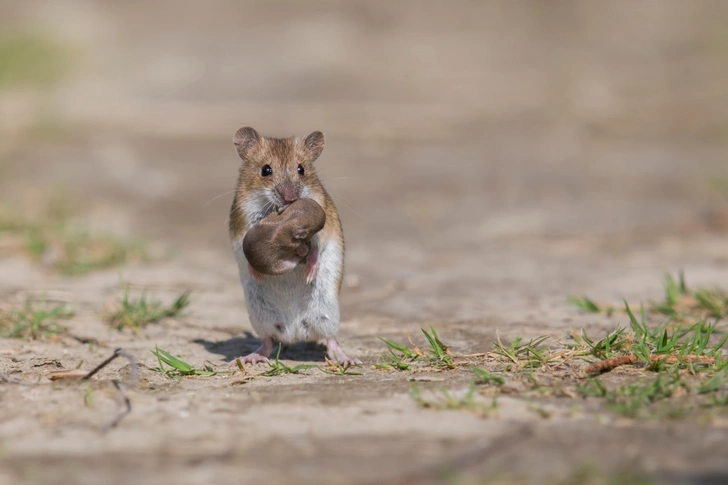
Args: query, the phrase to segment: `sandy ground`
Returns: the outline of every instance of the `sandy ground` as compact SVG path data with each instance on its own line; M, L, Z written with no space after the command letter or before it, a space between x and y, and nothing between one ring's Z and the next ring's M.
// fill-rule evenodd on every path
M471 378L468 370L411 373L375 370L385 350L378 336L425 344L418 328L433 325L454 353L475 354L492 349L491 338L563 336L572 328L600 332L615 326L615 318L581 313L566 302L567 295L584 293L609 304L660 298L662 275L683 269L691 284L728 286L728 199L710 187L710 177L726 176L725 91L716 80L727 69L723 52L700 49L720 27L711 14L673 2L658 12L650 2L626 9L579 2L560 14L524 1L507 8L491 3L458 2L458 8L358 2L215 4L213 9L193 3L112 4L94 1L83 7L31 2L23 8L5 1L5 18L49 27L82 51L79 72L41 96L6 93L6 114L49 104L62 126L50 136L4 118L0 194L16 209L60 187L77 203L79 220L92 227L144 238L173 252L170 257L122 269L134 292L146 288L166 302L188 289L193 302L184 315L134 333L110 329L105 314L120 294L117 268L66 278L14 250L0 249L0 299L6 303L41 294L72 303L77 315L65 322L73 337L32 341L0 339L0 372L35 385L0 384L0 483L182 483L459 483L447 471L455 469L483 484L502 476L506 483L558 483L587 466L610 474L633 469L668 483L728 484L728 420L637 421L618 419L597 404L557 396L539 401L517 394L500 396L498 412L485 418L471 412L422 409L410 396L410 379L419 378L424 389L464 390ZM312 369L302 374L250 379L242 374L173 380L153 371L155 344L200 367L207 362L220 371L259 343L249 324L225 225L239 163L230 140L237 127L249 124L270 135L305 134L318 128L327 134L327 146L317 166L341 213L347 244L341 339L346 352L364 361L360 376L336 376ZM134 410L112 431L103 429L118 409L110 379L130 377L123 358L112 363L89 385L52 383L47 374L56 369L91 369L117 348L124 348L142 363L139 383L127 392ZM322 347L297 345L282 352L283 362L324 364ZM534 403L550 410L548 419L533 410ZM714 14L726 8L705 1Z

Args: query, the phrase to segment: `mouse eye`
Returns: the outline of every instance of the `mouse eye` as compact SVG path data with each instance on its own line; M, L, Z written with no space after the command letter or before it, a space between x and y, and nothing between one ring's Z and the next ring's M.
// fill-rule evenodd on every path
M262 176L265 177L272 175L272 169L269 164L268 166L267 164L263 166L261 173Z
M305 171L303 166L299 164L297 170L298 174L302 176L304 175Z

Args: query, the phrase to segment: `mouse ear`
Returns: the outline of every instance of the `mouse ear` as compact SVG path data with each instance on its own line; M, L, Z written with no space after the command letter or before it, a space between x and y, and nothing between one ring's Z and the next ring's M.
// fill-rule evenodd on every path
M315 161L320 155L324 147L325 141L324 134L319 131L315 131L308 135L305 140L304 143L308 149L312 157L311 162Z
M260 135L252 127L245 127L238 129L234 136L233 141L236 147L238 153L241 159L246 160L249 156L252 150L258 143L260 139Z

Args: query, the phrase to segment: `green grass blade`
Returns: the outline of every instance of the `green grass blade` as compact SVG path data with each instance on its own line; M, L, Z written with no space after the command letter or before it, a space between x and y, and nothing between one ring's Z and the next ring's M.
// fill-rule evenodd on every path
M587 312L592 313L599 313L603 310L594 301L585 296L578 297L572 296L568 296L567 301L577 307Z
M183 374L190 374L194 372L194 368L186 362L185 362L174 356L168 352L157 347L155 349L157 357L170 366L177 370Z
M505 384L505 379L499 376L494 375L482 368L477 367L473 367L472 369L476 376L479 383L485 384L491 382L493 382L500 386L501 385Z

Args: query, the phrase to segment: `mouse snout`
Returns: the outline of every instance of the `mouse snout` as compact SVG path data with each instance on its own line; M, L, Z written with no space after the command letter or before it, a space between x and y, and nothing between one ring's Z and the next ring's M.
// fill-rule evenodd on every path
M294 183L289 182L279 184L274 188L284 203L289 204L295 201L299 198L300 186Z

